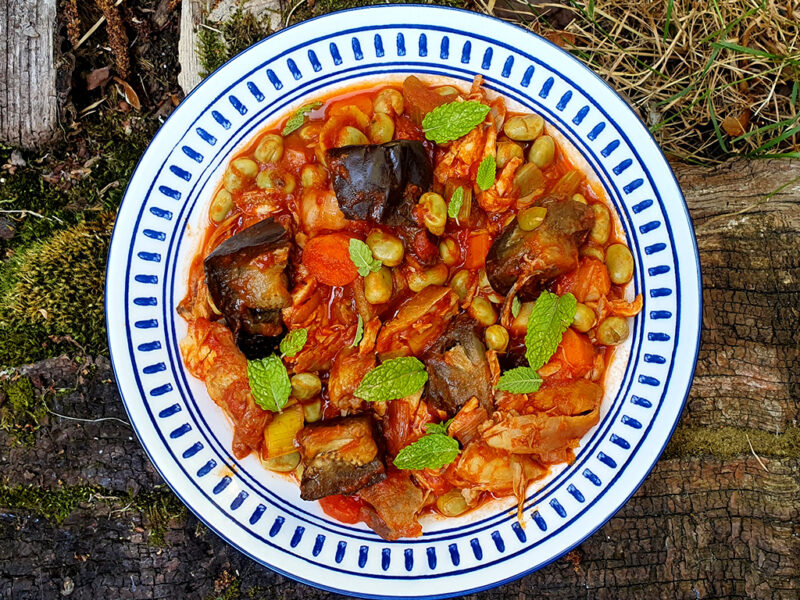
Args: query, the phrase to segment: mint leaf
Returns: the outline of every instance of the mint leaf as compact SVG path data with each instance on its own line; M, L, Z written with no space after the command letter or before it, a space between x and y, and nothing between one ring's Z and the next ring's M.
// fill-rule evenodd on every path
M521 309L521 303L517 296L515 295L512 301L511 312L513 317L515 318L518 316Z
M306 328L300 328L288 332L285 337L281 340L279 347L280 351L284 356L293 357L301 350L303 349L307 341L308 336Z
M322 102L317 101L302 106L298 108L294 115L288 119L282 131L282 135L286 136L299 128L304 124L306 115L310 112L322 106Z
M540 387L542 380L534 369L527 367L517 367L502 374L496 386L496 389L517 394L523 394L536 392Z
M494 156L490 154L483 159L479 166L476 179L476 183L482 190L486 191L494 185L496 177L496 161Z
M358 315L357 327L353 341L350 346L352 348L357 346L360 342L363 337L363 331L364 333L363 325L363 321L362 316Z
M447 430L450 425L454 419L454 417L446 421L441 423L428 423L426 426L426 430L428 434L442 434L447 435Z
M423 119L422 125L426 138L437 143L443 143L455 140L465 135L482 122L490 111L490 107L476 101L466 101L464 102L452 102L441 105L429 112Z
M456 459L460 452L458 441L442 433L432 433L401 449L394 460L394 465L399 469L419 470L428 468L435 469L441 468Z
M349 244L349 252L351 260L357 268L360 276L365 277L370 273L378 271L382 266L382 262L374 258L368 245L364 242L355 238L351 238Z
M546 364L555 352L561 341L563 333L571 324L575 314L577 303L576 299L572 294L568 293L560 297L548 291L543 291L536 301L528 321L525 339L526 349L526 357L531 368L535 370Z
M291 391L291 386L286 367L277 355L273 354L262 359L247 361L247 371L250 388L256 404L266 411L279 412L287 404Z
M463 187L459 186L453 193L449 202L448 207L448 217L456 219L460 211L463 204L464 198L464 191Z
M413 357L401 357L386 361L366 374L354 394L357 397L370 402L378 402L404 398L422 389L428 379L428 375L422 362Z

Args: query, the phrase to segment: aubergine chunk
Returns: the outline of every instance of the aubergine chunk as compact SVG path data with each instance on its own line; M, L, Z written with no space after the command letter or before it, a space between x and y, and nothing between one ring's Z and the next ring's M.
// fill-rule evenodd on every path
M236 234L219 245L204 261L206 280L211 298L215 306L221 311L234 335L235 343L248 359L260 358L273 352L277 347L284 329L281 310L291 304L287 267L290 248L289 234L284 228L270 218L260 222Z
M491 415L492 409L492 390L490 372L485 356L485 347L480 338L478 331L478 325L468 314L460 314L449 326L425 355L424 360L429 376L426 396L433 406L452 416L474 396L478 399L479 405Z
M412 212L420 196L431 188L433 181L433 170L430 158L421 141L397 140L378 145L348 146L326 150L326 156L333 186L340 209L347 219L368 221L393 226L400 226L414 223Z
M573 200L551 197L542 200L538 205L547 209L546 217L537 228L531 231L524 231L519 226L516 218L507 225L499 237L494 240L486 259L486 271L489 282L494 290L503 295L508 295L512 288L521 300L534 300L547 281L577 268L579 257L578 249L586 239L594 223L594 214L591 207Z
M304 468L300 486L302 500L316 500L327 496L342 494L347 495L352 494L365 487L381 482L386 476L382 450L379 445L374 423L369 415L360 415L327 420L305 426L297 435L296 440L300 447Z

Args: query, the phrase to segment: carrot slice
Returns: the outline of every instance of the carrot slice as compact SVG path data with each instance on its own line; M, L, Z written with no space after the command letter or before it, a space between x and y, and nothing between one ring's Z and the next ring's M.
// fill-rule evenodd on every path
M487 256L491 246L491 239L487 232L477 232L470 235L467 241L467 246L466 257L464 265L464 269L478 269L484 267Z
M303 252L302 262L316 279L323 284L334 286L348 285L354 281L358 274L357 269L350 258L349 249L350 236L344 233L332 233L316 236L308 241Z

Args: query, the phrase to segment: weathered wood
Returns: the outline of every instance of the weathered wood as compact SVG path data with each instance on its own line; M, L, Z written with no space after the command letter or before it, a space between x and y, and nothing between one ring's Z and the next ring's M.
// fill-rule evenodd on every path
M507 586L472 597L485 599L524 598L582 599L701 598L796 598L800 592L800 537L798 501L798 461L771 461L769 474L751 457L726 462L696 458L662 461L643 486L618 515L568 557ZM123 504L93 500L77 510L59 526L27 512L5 510L0 517L0 537L8 542L0 545L0 597L20 600L58 597L68 577L76 588L69 598L92 600L98 598L214 598L215 582L238 581L242 597L275 597L284 599L333 598L338 596L292 582L252 562L199 525L192 515L171 521L164 535L165 547L148 544L148 516Z
M209 533L188 513L172 519L163 537L166 547L152 544L153 516L136 500L165 490L128 426L117 421L81 422L49 416L33 447L16 446L7 434L0 432L0 492L28 483L53 495L88 486L100 491L82 504L60 525L21 503L0 508L0 597L56 599L74 585L70 598L140 598L213 597L227 589L231 597L331 598L336 596L297 584L258 566ZM796 450L783 458L759 448L760 459L746 452L726 459L727 449L710 445L708 455L696 456L677 447L671 459L664 459L617 516L569 556L521 580L472 598L710 598L800 598L800 457ZM735 162L712 169L676 166L696 227L704 279L704 312L702 345L693 389L680 426L682 431L711 431L720 426L746 427L775 433L797 428L800 354L800 251L800 161ZM83 419L110 418L125 420L106 359L79 366L63 358L22 369L39 390L71 389L47 398L52 411Z
M266 17L269 21L270 31L276 31L281 28L281 0L216 0L212 2L208 0L181 0L181 9L180 32L178 47L181 70L178 76L178 82L185 95L189 93L202 81L202 70L197 51L198 29L201 25L205 14L211 25L226 21L238 9L247 11L261 18Z
M6 47L0 54L0 140L26 148L38 146L52 139L57 123L56 70L54 56L54 32L56 25L56 0L0 0L0 38Z
M695 378L684 421L696 425L728 425L758 428L777 433L800 421L800 238L800 161L776 160L751 162L740 160L711 169L679 166L677 172L695 224L703 278L704 302L702 345Z

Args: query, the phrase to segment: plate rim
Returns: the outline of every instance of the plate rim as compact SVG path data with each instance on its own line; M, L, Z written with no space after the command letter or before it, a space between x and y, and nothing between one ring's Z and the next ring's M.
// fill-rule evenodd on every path
M690 232L691 250L695 259L694 272L697 282L697 337L693 340L695 351L688 370L689 381L674 420L671 425L660 450L654 454L650 464L643 472L641 478L623 500L614 502L617 506L576 542L548 560L527 570L523 570L503 579L484 585L441 594L419 595L414 597L437 599L478 592L504 585L545 567L557 560L592 536L626 505L632 496L649 476L662 455L676 428L686 404L697 365L702 331L702 274L694 227L683 192L673 170L648 128L642 123L652 142L663 160L679 194L678 203L682 209ZM591 73L595 84L600 84L624 102L637 120L641 121L629 102L591 69L569 53L547 39L519 25L485 14L453 7L412 4L394 4L390 5L357 7L320 15L285 28L252 45L227 61L204 80L208 81L241 55L262 44L268 39L316 21L351 12L362 11L380 12L386 10L410 9L432 11L450 11L467 14L470 18L479 17L493 24L500 23L514 27L525 34L534 36L570 61L581 67L583 73ZM107 259L104 309L107 325L107 338L112 368L122 401L136 435L154 467L164 481L193 514L227 543L249 558L264 566L293 580L328 591L366 598L397 598L398 596L368 594L341 589L310 580L276 567L253 555L212 525L189 503L166 477L154 459L149 448L143 443L141 435L133 420L119 381L116 365L111 347L111 327L109 326L108 277L111 262ZM122 228L119 221L115 221L107 258L110 259L115 236ZM176 110L165 121L153 137L148 148L155 143ZM134 181L147 150L139 160L129 180ZM203 87L202 81L184 98L183 103ZM492 37L490 32L483 37Z

